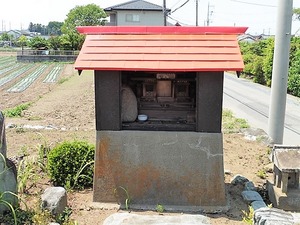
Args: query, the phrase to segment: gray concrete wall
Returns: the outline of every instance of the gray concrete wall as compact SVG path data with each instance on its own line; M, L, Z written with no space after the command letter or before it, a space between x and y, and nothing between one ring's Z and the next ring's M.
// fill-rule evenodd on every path
M126 189L131 199L131 205L155 206L157 204L162 204L166 206L193 207L213 207L226 206L223 161L223 150L222 133L176 132L152 131L97 131L97 142L95 160L94 189L94 201L99 202L117 202L124 203L126 198L125 192L118 188L118 196L114 194L114 190L118 187L122 187Z
M48 62L46 61L55 62L73 62L76 60L77 56L78 55L18 55L17 57L17 61L20 62Z

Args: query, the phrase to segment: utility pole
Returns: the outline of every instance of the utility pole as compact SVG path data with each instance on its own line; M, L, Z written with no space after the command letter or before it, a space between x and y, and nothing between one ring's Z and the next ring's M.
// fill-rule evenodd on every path
M271 90L271 99L269 111L268 133L274 144L282 144L283 142L284 124L286 107L287 85L288 74L289 60L289 56L291 33L292 20L293 10L293 0L278 0L277 23L276 21L277 27L275 37L275 45L273 63L272 77Z
M196 26L198 26L198 10L199 12L198 4L198 0L196 0Z
M208 27L210 24L210 15L211 15L213 11L210 10L210 6L211 7L208 1L207 17L206 24Z
M166 16L167 18L166 4L166 0L163 0L163 10L164 22L164 26L167 26L167 19Z

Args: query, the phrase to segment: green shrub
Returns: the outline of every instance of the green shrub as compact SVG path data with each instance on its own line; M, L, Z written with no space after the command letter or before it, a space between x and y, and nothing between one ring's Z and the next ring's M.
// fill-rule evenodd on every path
M95 147L87 142L79 141L75 141L71 142L65 142L57 146L50 151L48 155L48 162L47 166L51 179L55 185L62 186L73 189L81 189L92 186L93 180L94 157Z
M256 56L254 59L252 71L252 74L254 74L253 81L256 83L263 84L263 86L266 82L265 81L265 77L263 71L263 57L261 56Z

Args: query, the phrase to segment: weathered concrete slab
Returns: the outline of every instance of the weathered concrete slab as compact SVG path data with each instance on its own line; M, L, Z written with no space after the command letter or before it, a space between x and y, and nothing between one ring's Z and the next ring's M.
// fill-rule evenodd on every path
M248 202L250 203L254 201L263 201L263 200L259 193L255 191L243 191L242 194L243 199Z
M135 224L144 225L209 225L211 224L208 217L202 216L204 215L179 215L175 216L155 215L141 215L130 213L117 213L110 216L104 221L103 225L131 225Z
M225 191L223 159L223 149L222 134L214 133L180 132L148 131L97 131L97 144L95 160L94 191L94 201L99 202L116 202L123 204L126 200L128 194L131 200L130 208L138 209L134 206L151 206L155 208L156 204L161 204L165 206L176 206L184 208L188 211L195 206L199 210L209 208L209 211L227 206Z

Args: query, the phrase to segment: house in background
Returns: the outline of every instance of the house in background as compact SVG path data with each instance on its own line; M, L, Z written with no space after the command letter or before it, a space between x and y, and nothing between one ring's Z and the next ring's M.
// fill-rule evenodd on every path
M164 25L164 11L162 6L151 3L146 1L140 0L133 0L131 1L112 6L104 9L105 12L109 15L110 21L105 25L110 26L160 26ZM170 13L170 9L166 9L166 13Z

